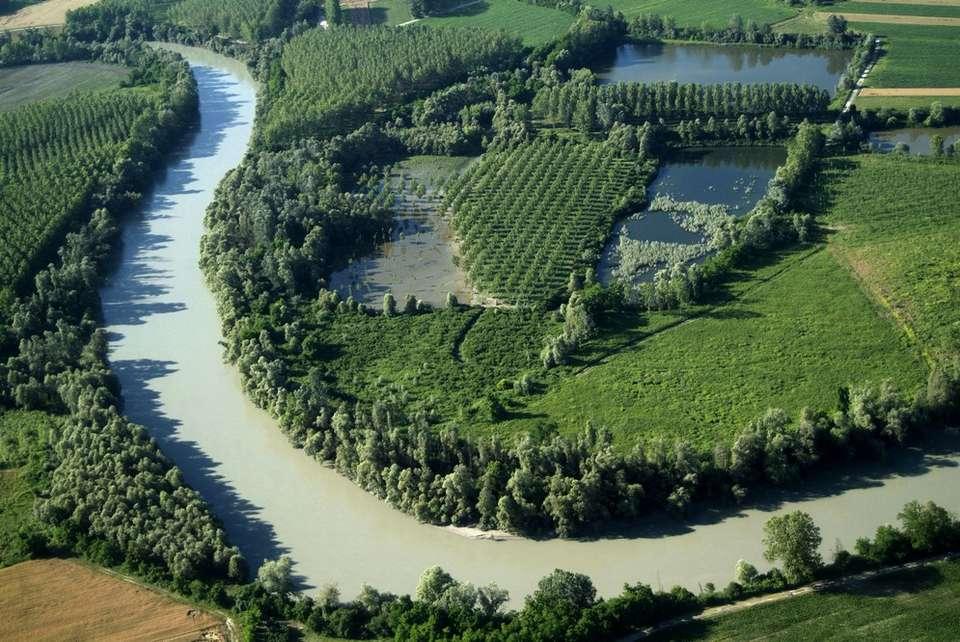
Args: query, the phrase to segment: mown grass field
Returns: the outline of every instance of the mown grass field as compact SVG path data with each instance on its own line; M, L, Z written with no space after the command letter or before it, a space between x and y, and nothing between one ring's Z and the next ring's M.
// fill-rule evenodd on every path
M478 3L451 12L444 16L425 19L421 23L436 26L468 26L489 29L501 29L511 34L522 38L524 44L534 46L542 44L560 37L565 33L574 20L574 16L559 10L532 5L520 0L484 0Z
M844 2L829 9L845 16L850 20L855 19L855 13L897 15L943 17L960 17L960 6L889 3L859 2Z
M71 62L54 64L33 65L0 69L0 111L8 111L28 103L50 98L62 97L76 91L96 91L118 87L122 81L129 77L131 71L123 66L84 62Z
M878 96L874 97L864 96L858 96L855 102L859 109L878 109L885 107L906 111L912 108L919 108L928 110L933 102L939 102L945 106L960 106L960 96L909 96L905 97L893 96Z
M656 642L687 640L776 640L781 642L816 640L868 640L872 642L898 642L902 640L956 640L960 635L960 562L945 562L874 579L846 589L816 593L753 608L714 619L698 620L648 638Z
M957 351L960 341L960 221L956 207L960 199L960 164L954 161L874 155L833 160L827 165L817 190L825 196L823 221L837 230L830 240L831 252L853 268L869 289L896 313L899 320L919 341L933 358Z
M960 27L897 25L859 22L851 20L851 26L859 31L873 33L883 38L885 53L867 78L866 87L960 87L960 68L956 65L957 41L960 36Z
M705 22L711 25L725 26L733 14L739 14L745 20L752 20L758 24L779 22L798 13L796 9L776 0L712 0L708 2L692 2L688 0L609 0L596 4L600 6L611 5L615 9L622 12L629 19L644 13L674 17L679 24L698 26Z
M538 421L556 425L565 434L582 430L588 421L612 430L624 448L635 441L660 437L683 440L704 449L723 443L770 407L781 407L793 415L805 406L827 410L835 408L839 386L891 378L908 390L914 390L926 379L923 362L904 336L864 293L845 267L841 266L822 245L782 255L778 262L739 272L725 294L729 302L693 311L697 316L637 342L594 365L587 364L551 386L543 396L532 399L525 412L531 418L505 424L504 428L519 429ZM661 315L651 320L654 327L665 322Z

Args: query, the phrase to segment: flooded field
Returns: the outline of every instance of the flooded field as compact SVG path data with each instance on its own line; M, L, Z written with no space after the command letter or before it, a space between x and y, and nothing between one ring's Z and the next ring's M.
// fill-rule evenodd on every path
M707 204L724 206L729 214L736 217L748 213L765 193L769 181L786 158L785 149L777 147L720 147L695 150L683 150L664 162L649 190L650 199L664 194L677 201L694 201ZM636 242L670 245L666 250L676 260L701 260L709 252L708 241L704 234L686 229L677 222L675 217L665 212L648 209L618 222L602 256L598 272L602 281L608 283L617 278L625 255ZM643 280L651 278L655 270L665 266L659 265L653 268L628 270L634 279Z
M421 157L412 158L397 165L390 175L390 188L397 193L395 214L390 240L378 247L373 254L352 261L349 266L331 275L329 287L345 298L349 296L372 307L381 307L384 295L389 291L400 301L409 294L434 306L441 306L451 292L462 302L470 302L474 295L456 261L453 231L439 212L442 186L448 178L463 171L475 159L468 157Z
M807 50L790 50L753 46L725 46L701 44L682 44L645 43L641 44L625 44L617 48L614 58L596 70L600 83L675 81L683 83L718 84L729 82L750 83L788 82L815 85L833 93L842 74L851 57L849 51Z
M878 151L885 152L894 151L897 145L901 143L907 145L909 153L923 155L932 155L932 149L931 139L935 134L943 137L945 147L953 145L960 140L960 127L932 128L921 128L907 128L870 133L869 142L872 148Z

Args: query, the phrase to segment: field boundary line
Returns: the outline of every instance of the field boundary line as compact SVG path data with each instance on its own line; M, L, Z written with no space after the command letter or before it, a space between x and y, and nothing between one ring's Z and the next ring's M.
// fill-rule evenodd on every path
M730 301L667 324L656 330L641 335L624 344L616 350L607 351L601 356L586 364L574 372L574 376L581 376L593 368L599 366L607 359L622 351L634 348L642 342L655 338L667 332L696 321L706 318L712 313L743 302L747 297L758 289L764 287L777 280L790 270L806 261L826 248L826 244L818 243L817 245L805 253L790 261L772 274L759 280L745 289Z
M877 14L849 12L835 12L851 22L924 26L937 26L960 27L960 18L952 17L938 17L918 15ZM815 12L816 19L825 19L832 13L826 12Z
M414 24L428 18L449 16L452 13L461 9L488 1L486 0L471 0L471 1L452 7L437 15L433 16L427 16L423 18L417 18L398 24L397 27L402 27Z
M886 4L909 5L936 6L955 6L960 7L960 0L869 0L870 3L875 4Z
M916 333L912 325L908 320L908 315L904 312L888 298L879 284L875 284L857 269L850 256L850 251L835 245L829 251L836 258L838 263L848 271L857 283L862 291L880 308L892 317L894 323L914 345L929 368L933 368L936 362Z
M780 602L794 598L817 593L824 590L851 586L866 581L910 570L928 567L934 564L960 559L960 553L949 553L898 565L885 567L835 579L819 580L799 587L706 609L697 614L678 617L655 626L644 629L623 637L617 642L636 642L652 635L687 623L711 619L765 605Z

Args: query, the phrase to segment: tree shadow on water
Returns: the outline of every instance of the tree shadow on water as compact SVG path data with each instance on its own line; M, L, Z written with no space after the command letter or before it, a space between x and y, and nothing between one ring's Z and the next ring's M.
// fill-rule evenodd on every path
M114 361L111 365L121 382L124 413L131 421L145 427L158 444L163 453L181 469L188 484L208 502L216 516L221 520L231 543L239 547L253 570L264 561L277 558L290 552L288 548L281 546L273 526L259 517L262 507L255 505L240 495L228 480L219 473L219 464L207 455L196 442L180 438L178 434L182 422L166 413L159 395L150 385L152 381L163 379L178 370L176 362L146 359ZM299 577L300 588L307 588L304 578Z

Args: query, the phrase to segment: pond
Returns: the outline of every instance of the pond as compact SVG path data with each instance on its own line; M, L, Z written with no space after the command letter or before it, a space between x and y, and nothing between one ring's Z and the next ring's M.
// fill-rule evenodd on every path
M932 154L931 137L938 134L943 137L945 147L952 145L960 140L960 127L932 128L905 128L886 131L872 132L869 136L870 147L881 152L892 152L898 143L903 143L907 145L911 154L928 155Z
M649 196L667 195L678 201L694 201L725 206L730 215L742 216L749 212L765 193L769 181L786 159L786 150L780 147L718 147L712 148L681 150L663 162L656 178L648 190ZM618 221L603 252L598 269L599 279L606 284L614 280L625 248L628 244L621 240L653 242L691 247L707 242L702 234L682 228L668 213L647 210ZM634 273L637 281L649 280L659 266ZM702 261L706 247L697 255ZM693 250L684 250L688 255Z
M675 81L682 83L719 84L727 82L756 83L786 82L816 85L833 94L837 84L852 56L851 52L835 50L785 49L755 46L694 44L632 43L619 46L612 59L595 70L600 83Z
M738 559L746 558L767 569L762 559L763 523L773 515L797 509L809 512L822 530L826 555L838 538L849 548L857 537L871 535L877 526L894 520L905 501L928 498L954 511L960 509L960 438L891 455L885 463L825 473L793 490L754 495L749 505L695 511L683 521L652 514L615 537L593 540L476 540L446 529L420 524L291 446L271 417L247 400L234 367L223 362L215 299L207 289L198 262L204 212L225 172L243 159L252 132L257 87L243 65L199 49L176 48L188 56L198 79L202 115L200 131L170 164L165 177L124 224L118 266L102 290L104 320L109 334L111 364L122 387L125 414L148 430L221 520L232 543L238 545L255 572L262 561L290 554L299 584L307 590L335 582L347 598L355 597L364 583L392 592L412 593L424 568L438 564L460 579L482 584L494 581L511 592L511 606L518 607L541 578L558 567L588 574L604 597L621 592L624 582L643 582L668 588L678 583L694 591L707 582L726 586Z
M463 171L474 159L470 158L416 157L396 165L389 178L391 189L397 192L395 211L390 240L382 244L370 255L353 260L348 266L331 275L328 285L345 299L349 296L372 307L382 308L384 294L391 292L400 303L408 294L436 307L443 305L448 293L453 293L460 302L468 303L474 298L472 289L468 286L465 275L456 262L454 236L449 224L440 211L441 183L453 174Z

